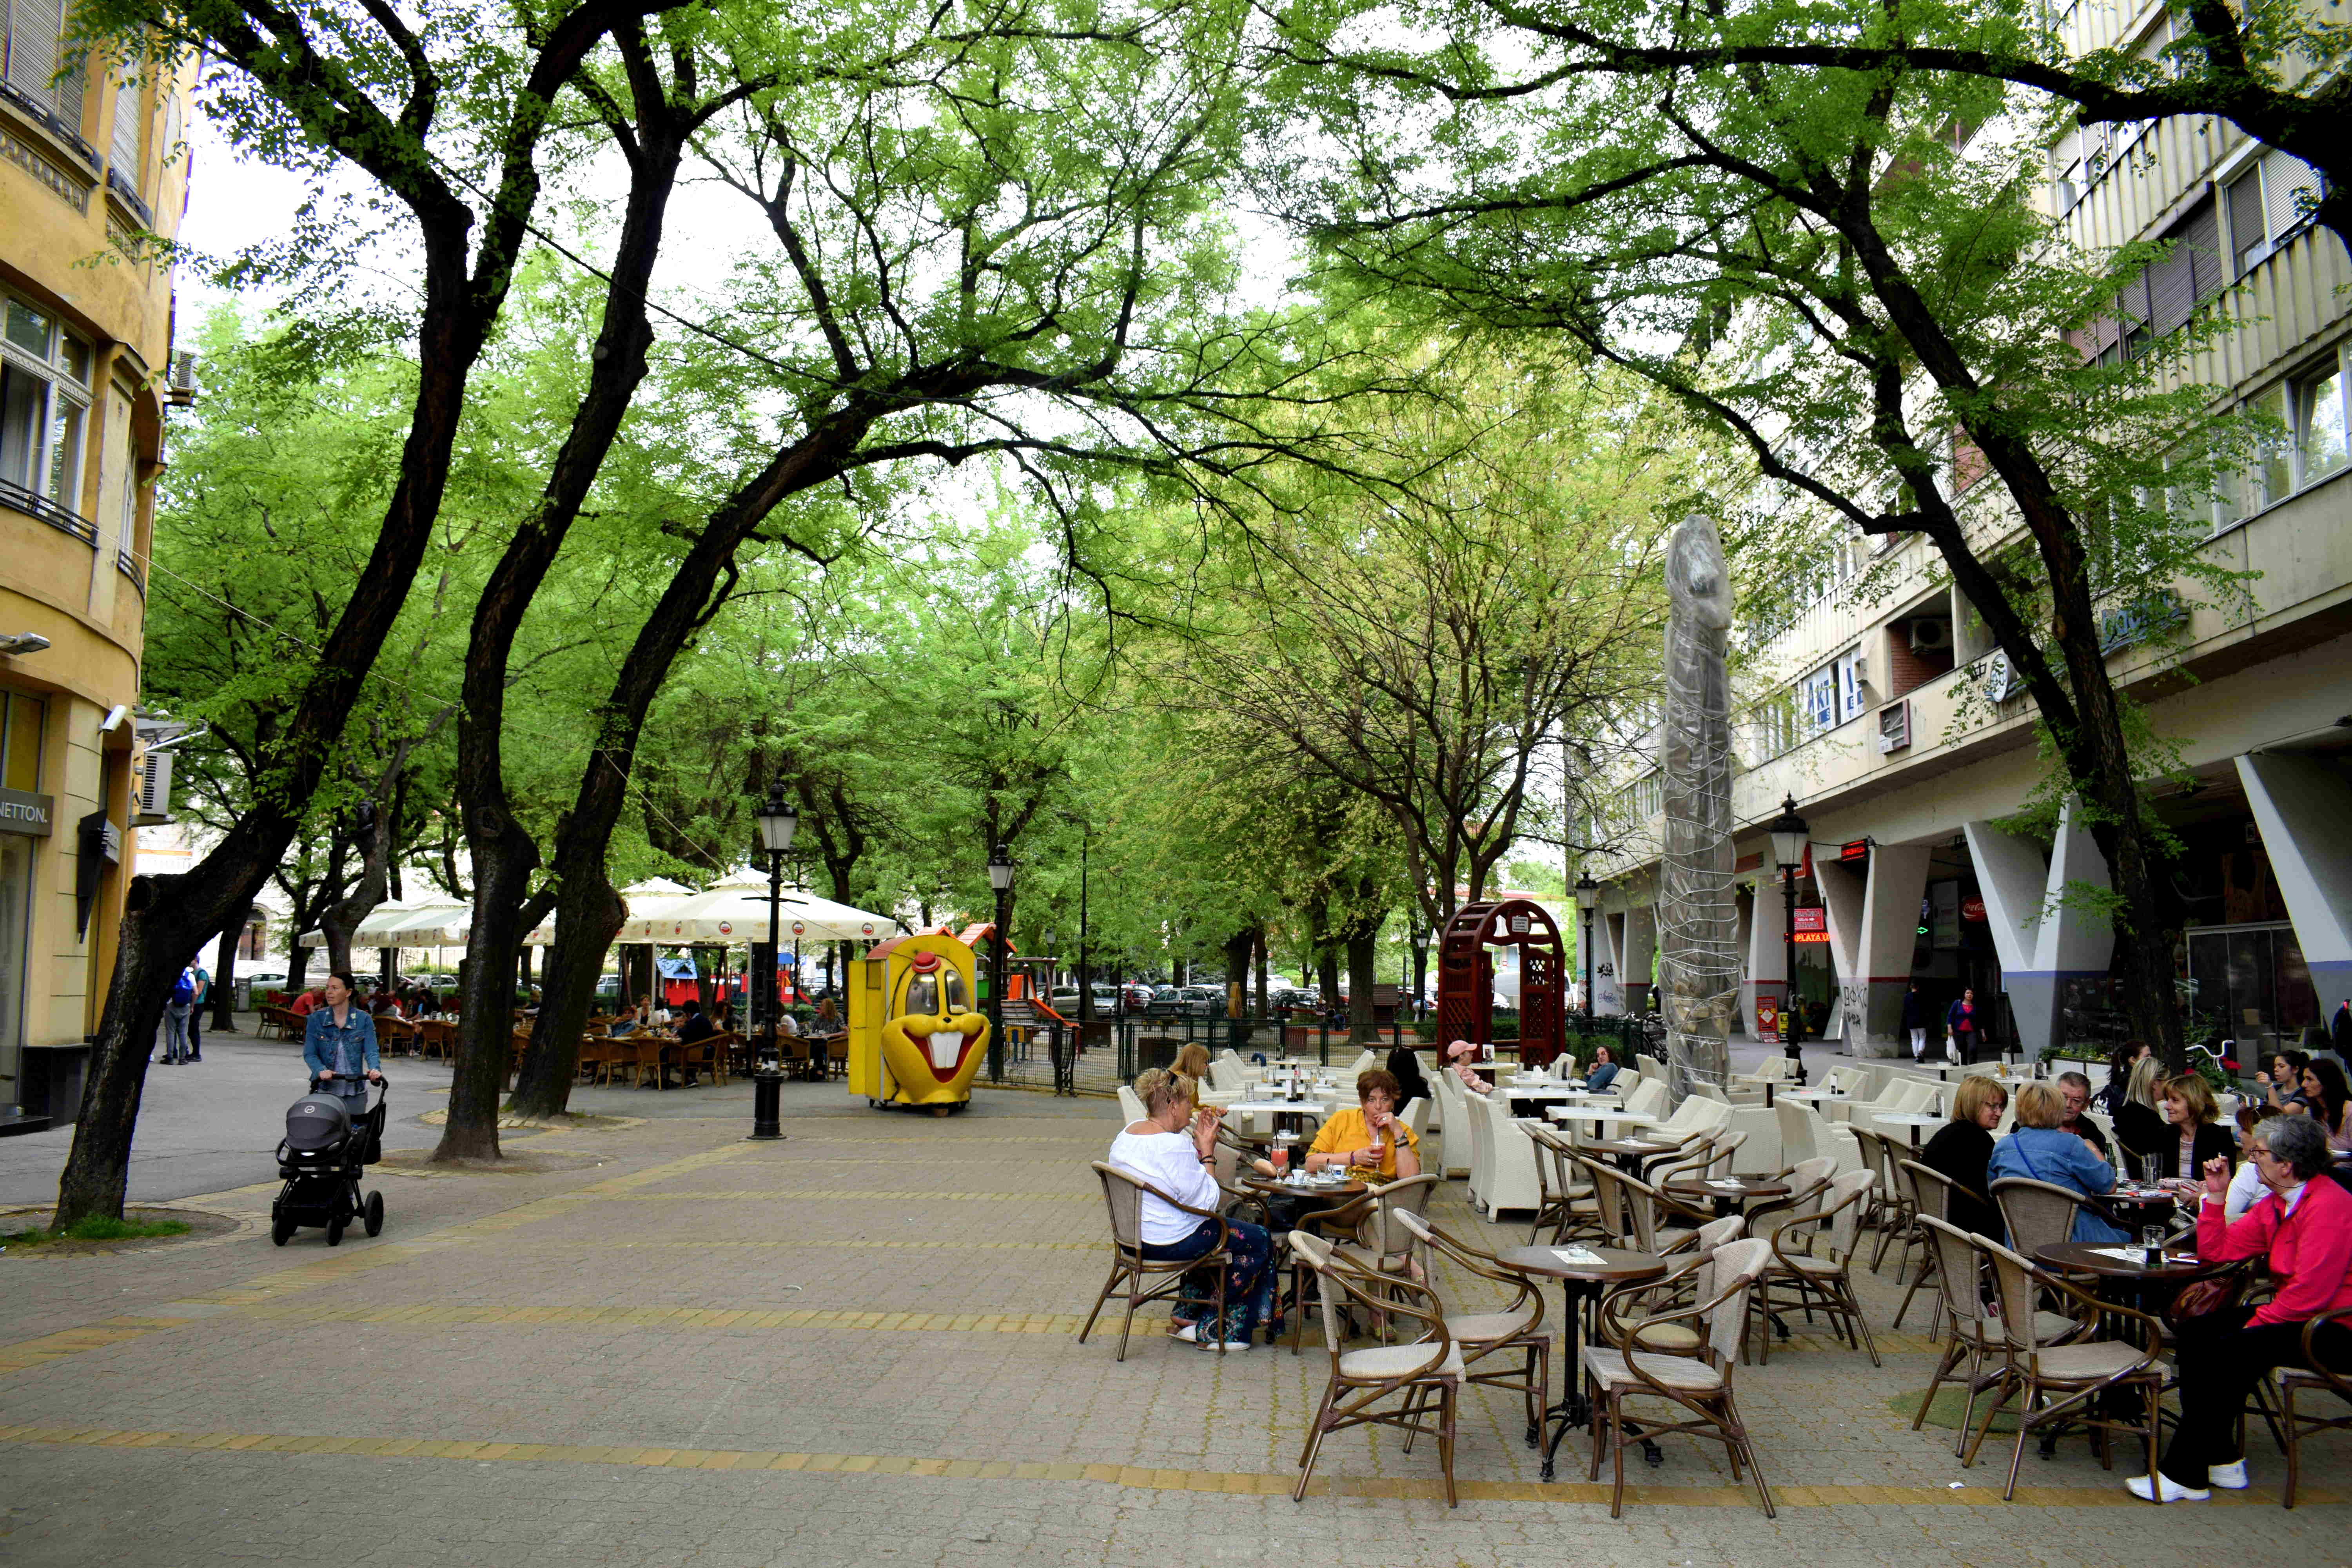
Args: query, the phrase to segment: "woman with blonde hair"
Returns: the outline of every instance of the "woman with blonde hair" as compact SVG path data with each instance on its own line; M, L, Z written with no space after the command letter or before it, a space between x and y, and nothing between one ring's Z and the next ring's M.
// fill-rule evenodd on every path
M2057 1087L2042 1080L2021 1085L2016 1096L2016 1130L1997 1144L1988 1166L1988 1182L2021 1177L2063 1188L2095 1200L2114 1191L2116 1173L2088 1140L2061 1130L2066 1105ZM2077 1212L2069 1240L2111 1244L2130 1239L2125 1231L2104 1219L2098 1211L2089 1206Z
M2170 1079L2162 1085L2163 1114L2168 1122L2167 1146L2156 1152L2163 1156L2164 1177L2191 1189L2201 1184L2201 1174L2209 1163L2218 1158L2232 1168L2238 1161L2237 1142L2229 1126L2221 1121L2218 1102L2206 1080L2193 1072Z
M1185 1045L1178 1053L1171 1070L1193 1081L1196 1086L1208 1079L1211 1059L1208 1048L1196 1041Z
M2006 1234L2000 1215L1989 1202L1989 1166L1996 1147L1993 1133L2007 1106L2007 1093L1997 1079L1973 1074L1964 1078L1952 1095L1950 1121L1929 1140L1918 1157L1919 1163L1945 1176L1956 1187L1943 1218L1962 1229L2000 1241Z
M2126 1152L2137 1160L2147 1155L2167 1153L2178 1138L2166 1121L2160 1100L2167 1075L2153 1055L2138 1058L2131 1067L2125 1093L2113 1118L2116 1138Z
M1153 1068L1138 1077L1133 1089L1145 1104L1146 1117L1123 1128L1110 1147L1107 1162L1148 1184L1140 1202L1141 1254L1148 1259L1178 1261L1200 1257L1215 1247L1223 1232L1228 1258L1224 1285L1225 1314L1221 1323L1179 1322L1174 1338L1212 1347L1246 1351L1259 1324L1274 1327L1270 1234L1261 1226L1186 1212L1190 1208L1214 1216L1223 1196L1213 1170L1220 1113L1213 1108L1195 1110L1195 1080L1170 1070Z

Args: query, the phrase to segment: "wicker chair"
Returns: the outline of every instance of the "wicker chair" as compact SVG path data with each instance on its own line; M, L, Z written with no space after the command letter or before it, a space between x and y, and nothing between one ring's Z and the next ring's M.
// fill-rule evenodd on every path
M1308 1232L1294 1230L1288 1238L1295 1257L1302 1258L1318 1277L1330 1363L1328 1383L1302 1450L1294 1500L1302 1500L1325 1436L1354 1426L1386 1425L1405 1432L1407 1452L1413 1437L1433 1429L1425 1424L1430 1400L1436 1401L1436 1434L1449 1508L1457 1504L1454 1472L1454 1453L1459 1388L1467 1373L1462 1350L1447 1331L1444 1313L1433 1290L1410 1281L1370 1277L1334 1254L1328 1243ZM1339 1325L1341 1305L1349 1300L1360 1300L1369 1310L1419 1323L1422 1334L1409 1342L1353 1351L1346 1349ZM1392 1298L1400 1290L1418 1299L1409 1302ZM1401 1394L1402 1404L1384 1405Z
M2018 1396L2018 1433L2003 1498L2012 1501L2026 1440L2035 1429L2063 1422L2089 1427L2104 1467L2112 1468L2111 1431L2135 1434L2146 1442L2147 1475L2158 1473L2159 1400L2164 1373L2159 1363L2160 1325L2156 1317L2111 1302L2104 1302L2006 1247L1979 1237L1971 1242L1991 1263L2001 1311L2000 1325L2007 1357L2000 1383L1962 1458L1970 1467L1995 1416L2011 1397ZM2044 1291L2089 1316L2139 1323L2142 1344L2093 1337L2050 1338L2044 1332L2050 1315L2038 1310ZM2144 1403L2144 1421L2134 1423L2102 1395L2136 1391ZM2152 1500L2161 1501L2162 1488L2154 1488Z
M1589 1479L1597 1480L1604 1442L1612 1458L1612 1518L1621 1517L1624 1488L1624 1447L1630 1442L1682 1433L1723 1442L1737 1482L1744 1461L1753 1477L1766 1517L1774 1517L1774 1506L1733 1395L1732 1382L1753 1288L1770 1259L1769 1244L1751 1238L1730 1241L1692 1262L1690 1275L1698 1300L1662 1313L1647 1310L1655 1285L1637 1285L1612 1293L1600 1303L1600 1329L1606 1344L1586 1348L1581 1368L1592 1403L1592 1452ZM1661 1422L1645 1412L1640 1434L1628 1431L1623 1405L1627 1398L1657 1399L1681 1408L1682 1418ZM1660 1330L1689 1324L1702 1335L1696 1354L1681 1354L1647 1347L1663 1342Z
M1667 1255L1685 1250L1693 1244L1699 1228L1714 1216L1708 1212L1688 1206L1640 1178L1620 1173L1618 1179L1636 1250Z
M1418 1214L1399 1213L1395 1223L1415 1238L1424 1278L1433 1279L1435 1256L1442 1254L1461 1271L1510 1289L1516 1298L1499 1308L1445 1317L1445 1328L1461 1350L1467 1382L1522 1393L1527 1418L1525 1441L1532 1447L1541 1444L1543 1414L1548 1407L1549 1339L1543 1323L1542 1290L1528 1277L1504 1269L1491 1254L1437 1228ZM1481 1372L1481 1363L1496 1360L1498 1365ZM1516 1366L1498 1363L1521 1358Z
M1984 1369L1988 1356L2006 1356L2006 1344L1998 1317L1985 1310L1984 1296L1989 1261L1979 1238L1931 1213L1920 1216L1927 1250L1937 1258L1933 1276L1944 1311L1949 1315L1951 1333L1938 1365L1915 1415L1912 1429L1917 1432L1940 1385L1967 1358L1967 1401L1951 1446L1956 1458L1964 1451L1978 1396L1985 1388L2000 1381L2000 1374L1987 1375ZM2038 1342L2046 1345L2067 1342L2087 1331L2090 1325L2054 1312L2041 1312L2034 1327Z
M1864 1126L1856 1125L1850 1129L1860 1148L1864 1167L1877 1178L1866 1213L1862 1217L1863 1226L1877 1229L1878 1237L1870 1267L1874 1274L1880 1266L1888 1245L1900 1237L1906 1246L1902 1262L1898 1262L1898 1274L1906 1264L1916 1215L1908 1200L1907 1186L1897 1180L1895 1166L1902 1155L1890 1139Z
M1993 1181L1990 1194L2002 1217L2009 1246L2031 1258L2043 1247L2070 1240L2077 1215L2086 1211L2112 1224L2108 1211L2069 1188L2025 1178L2010 1177Z
M1759 1364L1768 1364L1774 1306L1822 1311L1855 1348L1866 1350L1874 1366L1881 1364L1866 1318L1852 1285L1851 1262L1859 1240L1861 1219L1877 1177L1867 1170L1840 1173L1790 1218L1802 1223L1780 1223L1768 1237L1772 1256L1752 1297L1761 1330Z
M2331 1322L2352 1328L2352 1310L2316 1317L2305 1323L2302 1342L2304 1365L2280 1368L2279 1376L2287 1473L2282 1505L2289 1510L2294 1507L2300 1470L2300 1442L2305 1436L2328 1430L2352 1430L2352 1411L2325 1417L2298 1411L2299 1395L2333 1394L2339 1399L2352 1403L2352 1378L2325 1366L2314 1354L2314 1337L2319 1326Z
M1224 1271L1229 1260L1230 1225L1222 1216L1184 1205L1135 1176L1102 1162L1091 1163L1101 1184L1109 1215L1114 1254L1109 1276L1076 1339L1083 1345L1104 1305L1125 1285L1126 1309L1117 1360L1123 1362L1136 1309L1146 1302L1173 1297L1181 1288L1184 1276L1196 1269L1214 1270L1214 1321L1223 1324L1224 1313ZM1182 1213L1217 1221L1218 1241L1205 1253L1190 1260L1153 1260L1141 1255L1140 1200L1147 1192Z
M1593 1199L1594 1189L1590 1180L1583 1179L1579 1156L1571 1141L1559 1128L1529 1123L1524 1130L1537 1149L1543 1186L1543 1200L1530 1226L1529 1244L1535 1245L1546 1225L1552 1226L1555 1245L1568 1241L1573 1235L1598 1234L1597 1211Z
M1920 1222L1929 1217L1949 1220L1952 1201L1956 1196L1970 1198L1981 1205L1987 1199L1953 1181L1941 1173L1916 1161L1904 1160L1896 1162L1897 1177L1910 1183L1913 1211ZM1938 1248L1923 1245L1919 1273L1913 1279L1892 1321L1897 1331L1915 1294L1932 1280L1942 1261ZM1934 1299L1929 1336L1937 1335L1945 1300L1940 1290ZM1924 1226L1920 1235L1925 1242Z

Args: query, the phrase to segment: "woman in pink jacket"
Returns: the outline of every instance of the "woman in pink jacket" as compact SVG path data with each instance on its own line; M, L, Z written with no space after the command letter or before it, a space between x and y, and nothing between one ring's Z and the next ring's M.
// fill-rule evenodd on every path
M2235 1431L2244 1401L2263 1376L2282 1364L2302 1365L2306 1323L2326 1318L2312 1339L2313 1356L2333 1367L2352 1366L2352 1196L2326 1173L2331 1161L2325 1131L2314 1118L2277 1117L2258 1123L2247 1144L2266 1191L2237 1221L2225 1219L2224 1200L2231 1172L2225 1159L2208 1161L2197 1225L2198 1257L2207 1262L2266 1256L2276 1293L2255 1308L2239 1307L2191 1321L2182 1331L2178 1351L2181 1417L2155 1477L2133 1477L2127 1485L2141 1499L2160 1486L2164 1501L2206 1500L2213 1485L2236 1490L2250 1484Z

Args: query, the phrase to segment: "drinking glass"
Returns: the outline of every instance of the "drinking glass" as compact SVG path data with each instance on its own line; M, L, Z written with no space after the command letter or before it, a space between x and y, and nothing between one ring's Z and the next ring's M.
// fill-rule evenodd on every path
M2140 1229L2144 1266L2152 1268L2159 1265L2162 1259L2162 1249L2166 1236L2166 1227L2160 1224L2146 1225Z
M1278 1178L1286 1174L1288 1167L1289 1151L1285 1142L1278 1141L1270 1149L1270 1161Z
M2159 1154L2147 1154L2139 1157L2138 1163L2143 1183L2153 1187L2161 1181L2164 1164L2163 1156Z

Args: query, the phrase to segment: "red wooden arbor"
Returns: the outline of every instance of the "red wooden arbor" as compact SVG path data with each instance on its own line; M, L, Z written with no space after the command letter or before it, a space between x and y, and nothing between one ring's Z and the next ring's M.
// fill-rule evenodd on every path
M1553 919L1539 904L1523 899L1506 899L1466 905L1450 921L1441 938L1438 998L1439 1043L1463 1038L1482 1046L1493 1042L1493 945L1520 948L1520 1061L1528 1066L1547 1065L1564 1047L1566 962L1564 945Z

